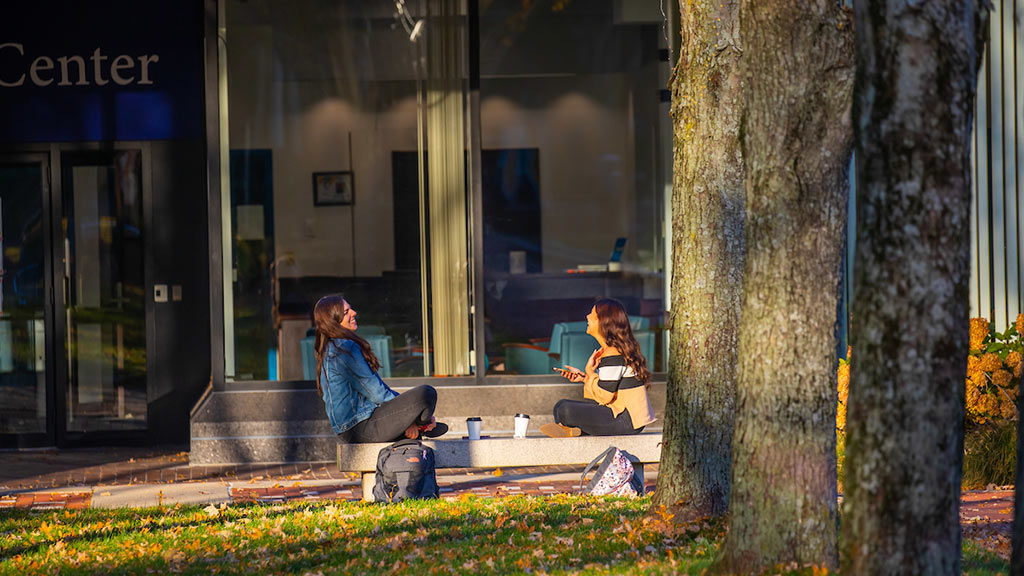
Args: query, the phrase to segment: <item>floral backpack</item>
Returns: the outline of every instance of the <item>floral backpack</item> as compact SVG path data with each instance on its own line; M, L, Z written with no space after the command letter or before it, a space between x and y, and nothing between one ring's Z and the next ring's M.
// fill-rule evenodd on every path
M580 492L595 495L638 496L644 495L644 479L641 467L639 471L632 465L637 459L631 455L613 446L612 445L587 465L581 476L579 488ZM600 463L589 483L584 487L586 475Z

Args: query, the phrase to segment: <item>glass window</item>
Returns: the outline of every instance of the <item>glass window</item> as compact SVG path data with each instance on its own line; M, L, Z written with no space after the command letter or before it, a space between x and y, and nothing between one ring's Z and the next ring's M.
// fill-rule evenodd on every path
M221 12L221 78L222 152L228 163L223 191L225 284L225 372L228 380L314 379L311 312L319 297L341 291L359 314L359 331L377 351L384 377L471 373L466 162L466 22L457 0L374 2L355 0L226 0Z
M661 101L669 65L658 57L664 39L657 2L643 10L639 3L494 0L480 3L480 112L483 150L481 157L484 227L483 241L487 352L492 372L512 374L550 374L553 365L569 364L582 368L597 343L585 335L585 317L598 297L615 297L624 303L651 370L662 371L665 298L665 196L669 185L671 136L666 104Z
M45 432L46 420L45 349L45 322L43 194L44 163L0 157L0 395L4 400L0 405L0 433L22 433Z

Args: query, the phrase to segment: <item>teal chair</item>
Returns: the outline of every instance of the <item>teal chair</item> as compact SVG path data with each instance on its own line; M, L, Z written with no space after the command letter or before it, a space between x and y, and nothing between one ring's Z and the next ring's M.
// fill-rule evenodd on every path
M316 360L314 344L315 336L306 336L300 340L300 345L302 357L303 377L304 380L316 380Z
M586 333L587 321L557 323L553 325L551 337L547 340L532 340L530 344L512 343L504 344L506 372L517 374L550 374L553 368L569 365L583 370L591 354L598 346L597 341ZM637 316L630 319L631 328L650 367L654 354L654 333L649 331L650 318Z
M594 338L585 333L572 332L562 335L561 349L562 349L561 359L565 360L558 365L568 365L583 370L592 353L598 348L598 343ZM648 369L653 372L653 363L655 348L655 333L649 330L634 331L634 336L638 343L641 353L647 362Z
M531 340L530 344L522 343L506 343L502 345L504 350L506 372L517 374L547 374L552 372L552 368L562 365L556 362L561 353L562 337L565 333L576 332L585 332L587 322L564 322L554 324L550 338Z
M392 336L384 334L360 334L369 344L374 354L382 364L378 372L381 377L386 379L391 377L391 354ZM316 380L316 360L313 336L307 336L300 341L303 367L303 380Z
M568 332L562 335L560 349L561 353L559 358L552 358L559 367L567 365L571 366L580 370L584 370L591 355L599 346L598 342L591 336L583 332Z
M649 330L650 328L650 319L646 317L639 316L635 317L630 317L630 324L631 328L634 332L638 331Z

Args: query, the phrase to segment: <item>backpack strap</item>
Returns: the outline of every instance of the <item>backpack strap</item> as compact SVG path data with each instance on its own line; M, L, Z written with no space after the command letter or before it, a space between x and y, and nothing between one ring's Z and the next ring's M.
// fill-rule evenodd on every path
M389 447L393 450L401 447L408 446L422 446L422 445L419 439L410 439L406 438L395 442Z
M586 476L595 466L609 455L613 453L616 448L614 446L610 446L588 464L581 475L579 486L579 490L581 493L584 489L584 484Z

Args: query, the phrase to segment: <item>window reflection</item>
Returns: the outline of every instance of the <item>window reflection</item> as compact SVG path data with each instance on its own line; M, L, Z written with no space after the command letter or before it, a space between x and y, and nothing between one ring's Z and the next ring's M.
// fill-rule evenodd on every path
M651 368L660 369L664 296L664 189L667 184L663 142L668 120L659 98L667 65L658 58L659 28L655 15L617 13L613 2L520 2L509 0L481 3L481 106L485 274L488 356L501 360L491 371L519 374L550 374L552 366L568 363L581 368L597 343L584 334L584 319L596 297L614 297L624 302Z

